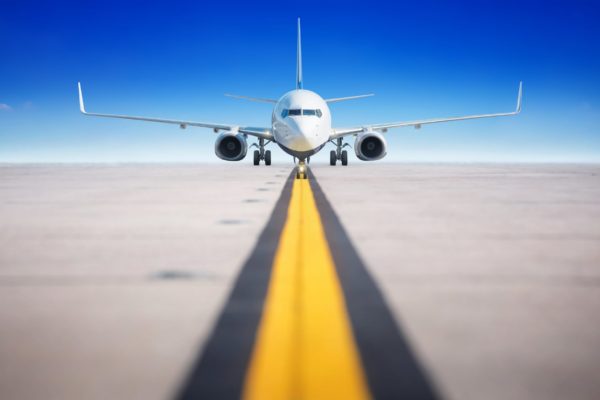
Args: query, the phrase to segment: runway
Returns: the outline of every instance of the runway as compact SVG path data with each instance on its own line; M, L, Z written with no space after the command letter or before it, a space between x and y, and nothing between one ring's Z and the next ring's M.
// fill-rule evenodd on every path
M600 393L600 331L597 318L600 307L600 170L599 165L357 164L342 168L313 164L308 182L293 181L290 165L258 166L235 164L201 165L1 165L0 174L0 398L144 398L333 398L337 392L342 398L555 399L596 399Z

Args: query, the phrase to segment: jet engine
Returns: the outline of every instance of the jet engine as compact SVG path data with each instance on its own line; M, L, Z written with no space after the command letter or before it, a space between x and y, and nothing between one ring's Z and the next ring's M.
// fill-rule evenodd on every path
M246 156L248 147L246 139L243 134L236 132L229 131L221 134L217 137L215 144L215 154L220 158L227 161L237 161L241 160Z
M383 158L387 153L387 144L382 134L374 131L369 131L359 134L356 139L354 146L356 155L360 160L367 161L374 161Z

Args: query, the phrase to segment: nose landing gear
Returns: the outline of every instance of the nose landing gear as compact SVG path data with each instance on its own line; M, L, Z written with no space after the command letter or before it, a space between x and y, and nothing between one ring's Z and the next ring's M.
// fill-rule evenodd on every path
M308 177L308 168L306 165L304 160L300 160L297 167L296 174L296 179L307 179Z
M334 167L339 159L344 167L348 165L348 154L346 150L341 150L346 146L350 147L349 144L343 144L343 138L338 138L334 144L336 145L336 150L330 150L330 165Z

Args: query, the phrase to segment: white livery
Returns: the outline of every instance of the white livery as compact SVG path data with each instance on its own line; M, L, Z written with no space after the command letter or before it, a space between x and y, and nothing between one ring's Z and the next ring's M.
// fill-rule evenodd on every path
M368 124L347 128L333 128L330 110L327 104L371 96L371 94L329 99L324 99L314 92L303 89L300 19L298 19L296 88L284 94L279 100L232 95L226 96L274 104L271 124L270 128L249 127L245 126L155 118L108 114L90 113L85 110L81 86L78 82L80 110L85 115L175 124L184 129L189 126L213 129L214 133L219 133L215 145L215 153L219 158L229 161L239 161L245 157L249 147L247 141L249 136L257 138L259 143L251 145L257 147L253 155L255 165L259 165L262 160L267 165L271 165L271 152L264 147L271 143L275 143L300 162L299 177L305 176L304 162L330 142L337 147L330 152L330 164L335 166L338 160L343 166L348 164L348 154L344 147L349 145L343 142L345 137L355 136L354 147L357 158L366 161L379 160L386 155L387 147L384 135L389 128L412 127L417 129L426 124L494 117L518 115L521 111L522 89L522 81L519 85L516 110L511 112L454 117L379 124Z

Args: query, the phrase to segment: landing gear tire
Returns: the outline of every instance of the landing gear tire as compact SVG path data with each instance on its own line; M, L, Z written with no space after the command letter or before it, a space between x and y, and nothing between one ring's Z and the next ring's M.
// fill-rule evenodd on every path
M331 166L335 166L337 161L337 157L336 152L335 150L331 150L330 153L330 164Z
M343 166L347 166L348 164L348 155L347 151L343 150L341 154L341 162Z
M265 165L270 166L271 164L271 151L269 150L267 150L264 157Z
M257 150L255 150L253 154L253 163L255 166L259 165L260 161L260 152Z

